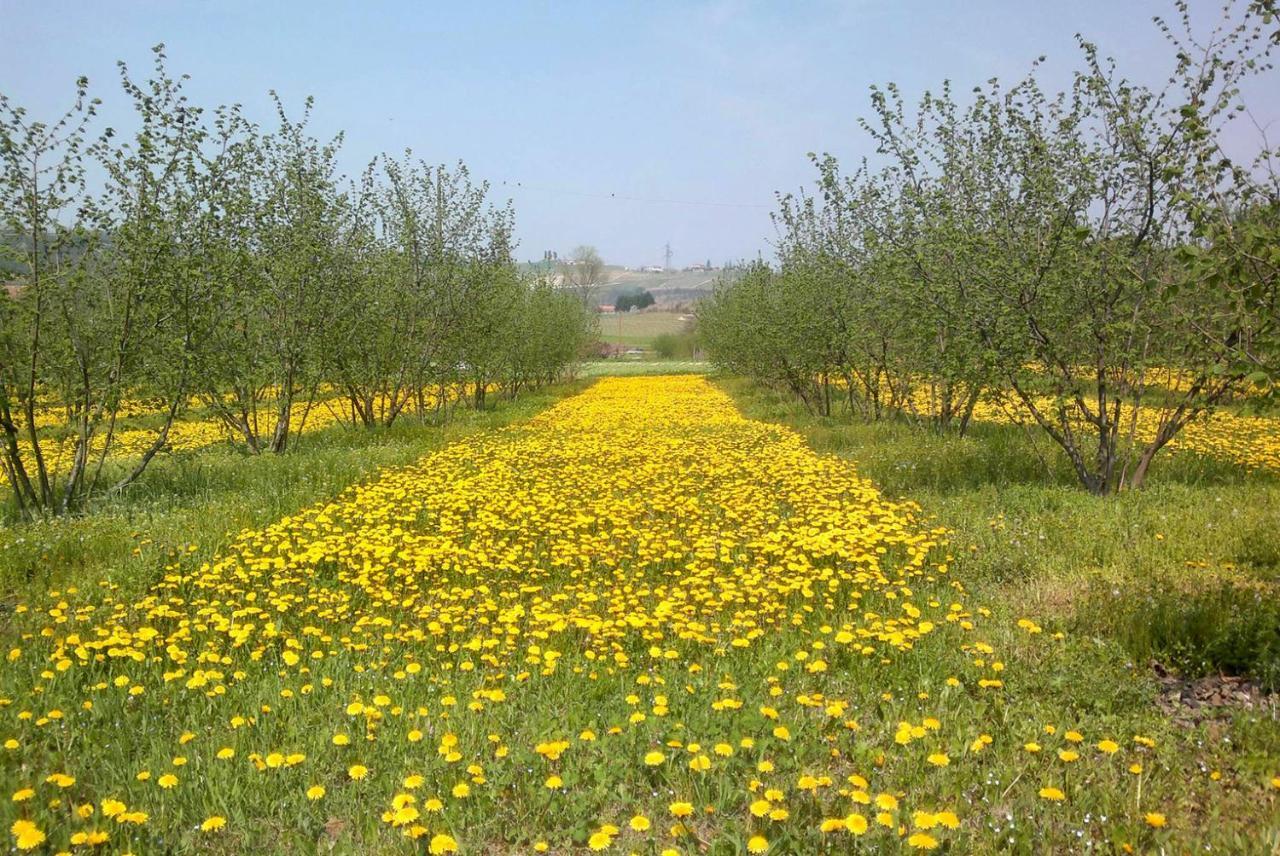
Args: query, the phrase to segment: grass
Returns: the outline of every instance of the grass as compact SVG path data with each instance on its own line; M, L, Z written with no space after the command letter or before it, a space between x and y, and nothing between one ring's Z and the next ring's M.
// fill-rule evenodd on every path
M914 499L954 533L953 544L961 553L965 579L982 583L1002 601L1015 594L1051 626L1103 633L1108 639L1127 639L1134 657L1158 656L1165 646L1142 641L1141 626L1156 625L1154 618L1140 623L1120 603L1151 603L1150 598L1165 595L1191 609L1189 598L1202 591L1210 601L1223 598L1222 587L1280 594L1280 473L1246 471L1236 465L1189 453L1168 453L1156 462L1149 488L1105 499L1088 496L1078 486L1066 460L1032 434L1010 425L975 424L964 438L900 421L871 422L811 416L788 397L739 380L721 381L748 414L799 428L816 450L848 457L887 494ZM1258 664L1259 673L1273 674L1278 661ZM1212 671L1212 659L1195 672Z
M654 339L663 334L676 334L688 329L690 323L681 319L690 317L688 313L650 310L600 315L599 320L599 332L601 340L607 343L640 347L649 347Z
M1111 718L1144 717L1156 709L1152 661L1180 671L1187 678L1223 673L1247 677L1274 691L1280 687L1280 476L1189 453L1169 453L1157 460L1147 489L1100 500L1080 490L1066 461L1037 437L1013 425L978 424L963 438L900 421L870 423L844 417L812 417L789 396L735 378L718 382L748 415L794 427L816 450L846 457L890 495L911 498L950 532L957 574L973 595L1010 621L1028 617L1049 632L1064 632L1072 658L1057 674L1045 669L1040 690L1074 705L1095 707ZM1231 709L1178 742L1178 752L1192 767L1247 779L1280 767L1280 722L1274 705L1257 710ZM1228 785L1203 796L1214 809L1241 795ZM1267 828L1265 852L1280 839L1274 813ZM1187 782L1188 794L1205 783ZM1230 745L1230 756L1216 750Z
M603 841L611 852L736 854L766 838L770 853L902 852L920 834L956 853L1101 851L1271 853L1280 845L1280 729L1273 709L1235 710L1185 729L1158 709L1150 657L1195 673L1225 667L1268 680L1280 546L1280 478L1183 454L1161 464L1148 490L1103 501L1083 494L1066 468L1013 426L979 426L964 439L897 424L810 418L790 400L743 381L715 379L749 418L793 427L805 438L741 418L698 376L597 381L548 390L435 429L407 422L388 431L317 430L284 456L251 458L223 446L163 460L135 490L65 520L0 528L0 582L6 604L32 604L0 622L11 655L0 676L1 777L35 797L0 801L0 832L30 816L59 848L74 830L109 829L111 847L139 852L400 852L527 853L538 840L564 855ZM101 817L110 797L151 815L141 827ZM888 500L827 455L848 456ZM500 431L559 401L554 417ZM227 827L203 834L200 820L217 817ZM86 803L99 807L85 820L71 810Z

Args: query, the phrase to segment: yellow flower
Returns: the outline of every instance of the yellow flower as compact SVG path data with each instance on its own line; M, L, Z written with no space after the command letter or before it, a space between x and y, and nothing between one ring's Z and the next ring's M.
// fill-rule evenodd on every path
M670 813L677 818L683 818L691 816L693 812L693 806L690 802L678 801L670 804L669 809Z
M640 832L649 830L651 826L650 820L646 816L637 814L630 819L629 825L632 830Z
M897 809L899 804L897 798L891 794L887 793L881 793L876 796L875 801L876 806L881 809L887 811L893 811Z
M597 831L590 836L588 840L588 848L594 851L601 851L608 848L612 842L612 836L601 831Z
M307 789L306 794L307 799L311 801L317 801L325 796L326 790L324 786L320 785L313 785Z
M200 827L202 831L207 832L215 831L223 828L226 824L226 820L223 816L214 815L204 820Z
M46 839L45 834L33 822L20 818L13 823L10 830L15 842L15 846L20 850L28 850L33 849L43 843Z
M868 828L868 822L866 817L858 813L851 813L844 818L845 827L846 831L859 836L865 834Z
M1052 786L1040 788L1039 796L1045 800L1054 801L1062 801L1066 798L1064 792L1057 788Z
M1160 828L1165 826L1167 822L1166 816L1162 813L1156 812L1145 813L1144 819L1147 824L1154 828Z
M949 757L943 753L934 753L929 755L927 759L929 763L935 766L942 767L948 766L950 762Z
M365 778L369 772L366 766L358 764L353 764L348 769L348 775L353 780L361 780Z
M35 789L29 788L23 788L13 793L11 798L13 802L22 802L28 800L35 795Z
M1117 743L1109 739L1104 739L1097 744L1097 748L1104 753L1109 755L1114 754L1119 751L1120 747Z
M157 783L161 788L168 789L175 787L178 783L178 778L172 774L164 774L159 777Z
M663 753L655 750L647 753L644 757L644 763L648 766L657 766L662 764L665 759Z
M928 834L923 832L916 832L909 837L907 841L908 845L920 850L932 850L937 848L939 843L935 838Z
M455 853L458 849L458 845L455 839L443 832L432 837L429 844L429 851L432 856L441 856L444 854Z
M769 843L766 838L760 835L755 835L748 840L747 848L750 853L764 853L768 851L769 847Z

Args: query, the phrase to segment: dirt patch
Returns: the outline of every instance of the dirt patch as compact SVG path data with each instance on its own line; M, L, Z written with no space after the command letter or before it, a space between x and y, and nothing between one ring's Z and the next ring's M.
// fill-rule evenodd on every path
M1240 710L1269 711L1274 716L1280 708L1280 694L1264 692L1258 685L1244 678L1225 675L1214 675L1193 679L1185 679L1170 671L1157 662L1153 662L1152 668L1161 687L1157 703L1161 710L1177 723L1192 726L1213 719L1226 718Z

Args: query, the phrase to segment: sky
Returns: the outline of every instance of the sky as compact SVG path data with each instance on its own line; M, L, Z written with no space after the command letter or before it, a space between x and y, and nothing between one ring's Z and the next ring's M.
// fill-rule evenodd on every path
M1066 86L1079 55L1073 35L1082 31L1133 78L1158 85L1168 73L1170 51L1150 19L1172 12L1172 0L881 0L649 2L444 3L122 0L0 0L0 90L37 117L54 118L71 103L76 76L88 75L92 93L103 99L101 122L123 130L131 126L115 63L124 59L138 78L150 69L152 45L165 42L171 72L189 74L188 93L197 105L241 103L250 117L268 126L274 117L268 91L274 89L296 113L309 94L317 99L312 126L318 137L345 131L341 166L354 176L378 153L406 150L431 163L465 161L474 177L489 181L495 201L514 203L521 260L592 244L610 264L660 265L668 243L675 266L772 256L774 193L799 190L814 179L808 152L829 152L851 164L873 151L857 120L870 114L868 88L893 81L911 98L949 78L960 93L994 76L1013 81L1044 54L1043 82L1054 89ZM1250 108L1259 124L1280 123L1280 86L1249 93ZM1193 7L1211 16L1217 0L1196 0ZM1240 143L1247 149L1257 134L1250 127Z

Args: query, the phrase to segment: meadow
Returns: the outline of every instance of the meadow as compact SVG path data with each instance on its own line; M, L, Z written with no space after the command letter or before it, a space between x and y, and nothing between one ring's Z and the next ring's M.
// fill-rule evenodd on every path
M599 336L602 341L613 344L641 347L650 347L655 338L664 334L677 334L687 330L691 326L690 313L655 310L637 311L599 315Z
M627 854L697 856L875 853L1280 854L1280 152L1264 138L1249 152L1231 123L1256 116L1242 100L1274 70L1276 11L1270 0L1227 0L1208 21L1180 0L1155 25L1167 56L1129 72L1081 34L1073 74L1033 62L1018 80L871 86L861 146L814 138L811 186L774 194L770 253L711 272L611 276L594 246L519 264L517 231L509 162L495 183L400 147L345 175L344 134L272 90L265 123L249 98L204 105L158 44L145 74L120 61L112 106L80 75L63 110L42 118L0 92L0 840L13 853ZM597 189L611 204L720 205L695 187L667 194L656 171L650 199ZM596 312L639 286L691 311Z
M791 400L746 381L685 376L616 377L547 390L434 430L405 424L380 432L343 432L336 426L305 435L291 455L261 459L218 446L158 463L142 493L106 500L78 517L1 530L7 654L0 681L4 825L17 848L130 852L541 852L700 853L1185 851L1270 852L1280 843L1280 727L1271 708L1230 709L1188 724L1157 706L1158 683L1123 633L1131 584L1156 594L1172 579L1202 588L1206 579L1275 581L1264 547L1276 521L1274 476L1191 452L1172 460L1154 489L1103 501L1072 488L1068 469L1046 474L1017 427L995 425L958 439L896 421L875 425L809 416ZM1099 607L1104 584L1127 594Z

